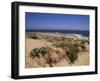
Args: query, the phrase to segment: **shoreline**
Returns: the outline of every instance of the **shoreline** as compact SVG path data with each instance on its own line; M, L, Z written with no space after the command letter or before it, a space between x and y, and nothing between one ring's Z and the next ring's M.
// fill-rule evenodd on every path
M68 33L64 33L54 32L27 32L25 33L29 33L36 34L42 36L42 35L47 36L60 37L67 37L76 38L88 40L90 38L86 36L84 36L81 34Z

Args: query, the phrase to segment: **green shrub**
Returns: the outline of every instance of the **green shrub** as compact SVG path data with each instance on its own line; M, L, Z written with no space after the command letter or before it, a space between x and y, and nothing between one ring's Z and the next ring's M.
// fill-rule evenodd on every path
M70 50L65 50L65 51L70 63L72 64L77 60L78 56L78 51L79 53L78 47L70 44L68 48Z
M85 51L86 49L85 45L81 45L82 50Z
M33 39L39 39L39 37L35 34L34 34L30 37Z
M72 65L77 59L78 57L78 54L76 52L72 51L66 53L69 60Z
M37 48L33 49L30 53L30 55L32 58L37 57L39 58L41 55L43 56L51 51L51 48L47 47L40 47L42 48Z
M33 49L30 53L30 55L32 58L36 57L40 57L40 53L39 55L40 51L39 53L39 48L37 48Z

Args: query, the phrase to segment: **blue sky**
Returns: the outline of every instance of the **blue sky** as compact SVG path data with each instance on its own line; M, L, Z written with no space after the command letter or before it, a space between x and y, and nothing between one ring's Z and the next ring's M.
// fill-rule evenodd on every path
M87 15L78 15L64 14L57 14L43 13L34 13L26 12L25 15L25 24L26 30L89 30L89 16Z

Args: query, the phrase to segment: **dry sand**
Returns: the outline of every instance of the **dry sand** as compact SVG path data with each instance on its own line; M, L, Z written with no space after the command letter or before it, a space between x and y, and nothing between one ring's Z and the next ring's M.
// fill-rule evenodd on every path
M36 68L45 67L51 67L49 65L44 62L46 61L42 56L39 60L39 58L34 58L33 60L30 56L30 51L31 53L32 49L44 46L47 46L51 44L51 43L48 42L44 40L37 40L31 39L26 37L26 41L25 56L25 68L34 68L38 67ZM89 65L89 52L80 52L79 56L78 54L78 59L76 60L74 64L69 64L67 60L65 59L60 60L58 63L52 65L55 67L61 66L59 67L68 66L76 66Z

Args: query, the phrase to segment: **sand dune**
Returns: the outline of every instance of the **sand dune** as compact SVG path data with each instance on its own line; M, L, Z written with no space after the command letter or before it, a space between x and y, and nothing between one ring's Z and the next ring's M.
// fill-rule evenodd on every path
M51 45L53 44L44 39L37 39L37 40L29 38L26 36L26 41L25 56L25 68L34 68L38 67L36 68L45 67L50 67L50 66L47 62L47 60L48 54L47 57L45 56L46 57L40 56L40 58L34 57L36 58L31 58L30 56L30 52L35 48L45 47L46 46L50 46L54 49L55 48ZM59 62L53 63L52 62L52 67L56 67L71 66L78 66L85 65L89 65L89 51L83 51L85 52L80 51L78 55L78 59L74 62L76 63L70 64L66 58L67 57L62 56L64 57L58 56L56 56L58 55L53 53L52 55L52 59L55 59L53 60L60 58L58 61ZM45 35L43 34L45 33L41 34L41 35ZM56 38L58 36L57 34ZM88 49L90 48L88 47L87 47ZM48 35L50 34L45 34ZM52 36L54 35L53 33Z

